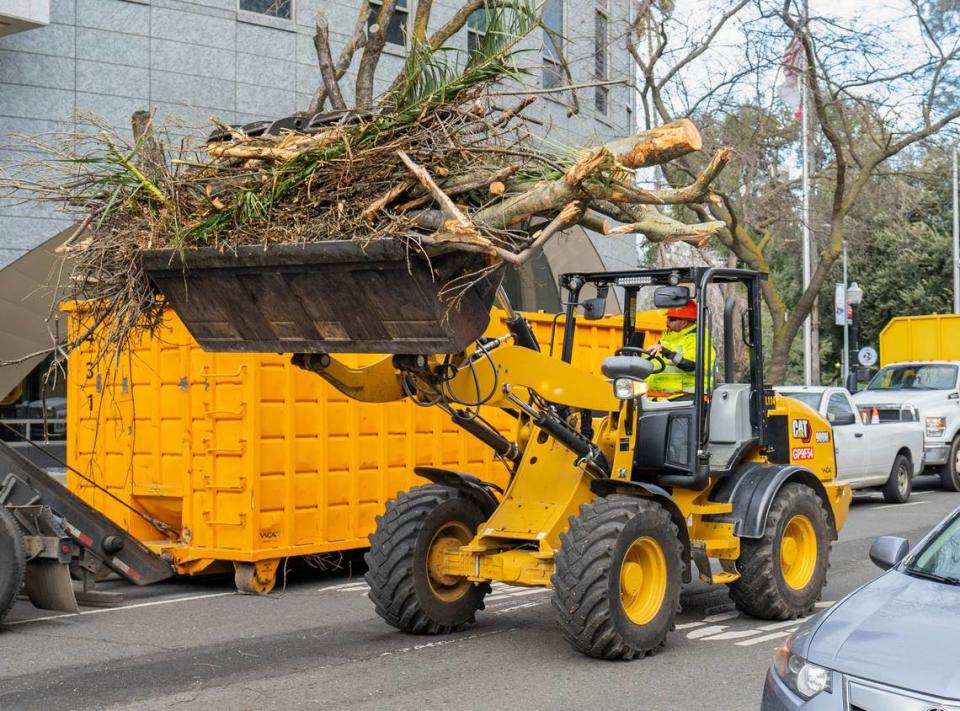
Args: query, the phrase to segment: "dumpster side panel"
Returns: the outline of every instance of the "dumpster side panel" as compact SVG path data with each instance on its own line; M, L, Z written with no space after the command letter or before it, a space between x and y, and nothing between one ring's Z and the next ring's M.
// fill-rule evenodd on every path
M885 326L880 335L880 365L915 360L960 360L960 315L948 314L941 315L907 316L894 318Z
M409 402L374 404L353 402L313 374L291 365L287 355L203 352L173 311L167 310L163 328L152 337L144 337L113 361L93 363L97 342L86 343L70 355L68 386L68 457L70 465L105 488L123 504L69 472L67 486L135 536L174 556L181 572L198 572L214 561L252 561L363 548L387 500L420 481L412 472L419 465L455 468L504 485L507 472L485 445L455 426L438 408L420 408ZM595 321L579 321L574 364L598 373L601 360L622 344L620 316ZM126 506L149 513L180 532L179 542L170 543ZM544 349L550 348L553 314L530 314L529 318ZM498 411L484 413L496 426L509 433L515 421ZM374 361L378 355L340 355L354 366ZM498 311L486 333L498 336L506 331ZM70 326L77 332L83 315L73 311ZM555 330L556 349L562 342L563 318ZM662 330L662 317L655 313L649 328Z

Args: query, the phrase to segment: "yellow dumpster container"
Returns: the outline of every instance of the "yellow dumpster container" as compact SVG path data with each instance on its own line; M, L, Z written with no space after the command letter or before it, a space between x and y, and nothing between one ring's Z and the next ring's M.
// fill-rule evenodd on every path
M455 426L439 408L420 408L411 403L365 404L348 399L317 376L291 365L288 355L209 353L199 348L172 310L166 311L163 327L153 336L140 337L112 363L93 363L97 338L72 351L68 366L67 452L69 465L85 476L68 473L68 488L172 562L181 575L236 565L254 578L257 591L271 588L278 562L287 557L317 555L364 547L387 500L422 481L412 473L415 466L426 465L463 470L504 485L507 471L485 446ZM574 362L592 371L621 344L622 318L610 317L597 321L579 321ZM563 317L553 330L553 314L529 314L539 341L547 348L555 330L557 353L562 339ZM660 312L641 315L640 327L649 330L648 341L657 339L665 326ZM166 538L127 506L168 524L177 534ZM84 329L82 311L68 305L72 335ZM497 411L484 414L506 432L514 421ZM503 335L502 313L496 312L487 335ZM345 356L358 365L375 356Z
M879 341L880 349L880 365L884 366L891 363L920 360L960 360L960 315L953 314L898 317L891 319L881 332Z

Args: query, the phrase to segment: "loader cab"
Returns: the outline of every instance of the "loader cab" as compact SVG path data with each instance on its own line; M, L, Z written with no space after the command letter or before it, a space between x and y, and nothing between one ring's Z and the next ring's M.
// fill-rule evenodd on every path
M636 349L642 346L644 335L635 328L638 305L674 306L692 296L699 304L696 326L695 390L692 397L680 401L641 397L624 402L629 417L636 418L633 480L650 481L661 486L703 489L711 477L722 476L732 471L750 452L767 443L760 317L760 285L765 275L741 269L695 267L691 268L620 272L563 274L559 281L566 294L566 320L562 356L569 363L573 352L575 324L582 294L605 295L611 289L621 290L624 307L623 341L617 364L630 370L632 359L641 358ZM718 355L711 368L707 364L711 345ZM585 314L597 310L597 304L591 303Z

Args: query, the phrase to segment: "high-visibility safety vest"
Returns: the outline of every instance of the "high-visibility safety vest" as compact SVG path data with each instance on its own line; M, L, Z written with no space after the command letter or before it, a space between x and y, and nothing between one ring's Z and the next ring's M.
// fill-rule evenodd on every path
M664 357L666 367L664 371L650 376L645 380L651 393L695 393L696 371L687 372L678 368L671 360ZM697 340L696 325L693 324L680 331L667 331L659 342L663 347L681 355L679 357L696 362L696 344ZM712 390L714 362L716 354L707 331L705 349L706 361L704 371L704 390L707 394Z

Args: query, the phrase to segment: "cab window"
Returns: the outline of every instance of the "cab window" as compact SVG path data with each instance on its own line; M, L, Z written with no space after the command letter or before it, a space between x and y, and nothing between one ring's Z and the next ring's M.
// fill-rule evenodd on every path
M848 400L841 394L838 393L831 396L828 402L827 415L828 421L835 426L839 425L852 424L856 423L856 417L853 409Z

